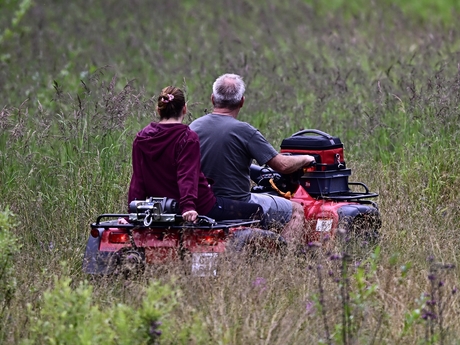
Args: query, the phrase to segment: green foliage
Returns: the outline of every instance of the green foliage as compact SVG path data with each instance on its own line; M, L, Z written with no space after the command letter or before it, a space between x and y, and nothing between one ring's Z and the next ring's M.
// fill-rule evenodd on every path
M0 48L4 41L10 39L13 35L15 30L17 30L22 19L33 4L32 0L0 0L0 8L2 8L2 12L0 16L0 24L10 19L10 23L7 24L0 33ZM7 54L2 54L0 57L0 61L7 59L10 56Z
M146 287L140 305L132 306L121 303L115 303L109 306L101 304L94 300L93 287L86 282L80 282L74 289L71 278L55 279L55 285L53 289L44 293L42 302L37 309L29 305L28 311L31 322L30 335L23 340L23 344L74 344L78 345L103 344L154 344L159 343L159 339L171 337L162 335L163 330L169 326L167 322L163 326L162 321L168 318L172 310L176 307L178 292L173 291L170 286L164 285L157 282L151 283Z
M401 339L408 336L413 335L414 329L417 325L421 323L422 319L422 310L425 306L426 300L427 298L422 295L416 300L416 304L415 308L405 312L404 317L404 325L400 335Z
M322 15L326 16L332 11L339 11L349 18L366 15L371 15L371 11L377 10L377 6L398 8L410 18L416 21L454 23L457 15L459 13L460 7L458 2L454 0L440 0L436 1L428 0L407 0L403 1L387 0L374 1L373 7L369 1L361 0L348 1L344 0L334 0L326 2L311 0L304 0Z
M6 309L13 298L16 288L16 280L14 274L14 255L19 251L20 246L12 231L17 224L14 216L7 207L6 210L0 211L0 320L4 317ZM0 331L4 327L3 323L0 323Z
M379 304L376 298L376 293L380 287L377 278L377 273L381 249L378 245L372 254L364 261L356 264L354 269L349 267L349 262L350 258L347 254L343 254L339 261L341 265L338 269L340 270L340 277L338 280L338 289L337 294L340 298L341 312L342 316L340 321L334 324L334 330L332 337L335 344L348 344L357 342L362 342L361 337L369 337L369 334L361 335L361 330L365 327L367 311L371 308L378 308ZM377 329L373 335L376 335ZM371 333L370 329L367 333Z

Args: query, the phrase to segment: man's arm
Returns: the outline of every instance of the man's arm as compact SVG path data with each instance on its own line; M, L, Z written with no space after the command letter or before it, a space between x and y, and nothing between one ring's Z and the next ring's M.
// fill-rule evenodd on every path
M269 167L280 173L287 174L295 172L303 167L308 165L315 160L313 156L307 155L286 155L278 154L266 163Z

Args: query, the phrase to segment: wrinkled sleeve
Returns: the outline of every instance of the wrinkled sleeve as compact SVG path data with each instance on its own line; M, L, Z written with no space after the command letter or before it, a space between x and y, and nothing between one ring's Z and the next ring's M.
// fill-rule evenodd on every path
M194 138L193 134L186 137L179 144L177 148L176 160L177 168L177 180L180 196L179 203L182 213L191 210L196 210L196 201L198 197L198 186L199 176L201 172L200 159L200 149L198 137Z
M142 169L141 171L143 157L140 151L137 146L137 140L135 139L133 143L132 154L132 175L129 188L128 197L128 207L130 202L136 199L139 200L143 200L147 198L145 194L145 187L144 180L142 174Z
M278 154L278 153L274 148L258 130L256 130L250 139L248 143L248 148L251 155L258 163L260 165L264 165L270 160Z

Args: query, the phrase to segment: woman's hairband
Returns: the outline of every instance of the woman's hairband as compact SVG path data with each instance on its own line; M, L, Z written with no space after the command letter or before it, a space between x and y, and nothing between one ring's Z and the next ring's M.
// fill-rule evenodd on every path
M163 96L163 101L164 103L168 103L174 99L174 95L170 94L167 94Z

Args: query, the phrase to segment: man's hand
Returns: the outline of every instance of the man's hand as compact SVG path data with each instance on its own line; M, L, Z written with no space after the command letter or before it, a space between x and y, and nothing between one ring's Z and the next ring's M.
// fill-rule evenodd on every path
M183 220L190 222L196 221L198 214L195 210L190 210L185 212L182 215Z

